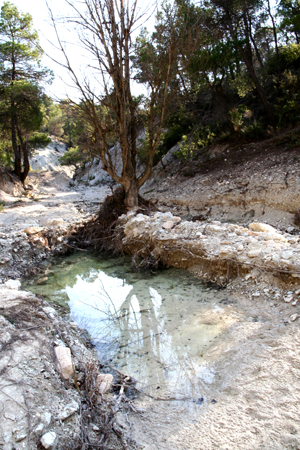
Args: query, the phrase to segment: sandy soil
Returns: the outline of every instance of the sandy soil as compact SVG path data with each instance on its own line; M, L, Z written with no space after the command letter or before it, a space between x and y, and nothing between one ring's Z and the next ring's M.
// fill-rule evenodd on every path
M272 450L300 449L300 431L299 408L300 397L299 380L300 373L299 352L300 335L298 322L288 322L288 317L296 309L283 303L280 293L276 298L280 299L274 303L275 291L267 295L262 293L259 299L251 299L245 292L254 288L246 282L242 284L234 281L224 292L241 314L241 319L232 325L220 336L203 356L203 364L213 375L210 379L202 378L203 394L200 399L193 399L200 404L193 403L193 412L190 402L163 401L143 399L138 406L145 409L143 416L133 418L133 435L137 441L142 443L144 449L213 450L251 449ZM262 280L257 280L260 289L270 289L270 285ZM224 315L224 310L230 309L230 305L220 309L220 315Z

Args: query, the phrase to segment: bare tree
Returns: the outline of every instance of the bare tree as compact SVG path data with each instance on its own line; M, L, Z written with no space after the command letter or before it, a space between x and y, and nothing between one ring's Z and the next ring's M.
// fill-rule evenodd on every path
M158 147L162 131L167 115L172 83L176 79L180 66L178 59L180 52L179 38L175 31L179 7L169 8L168 21L156 30L156 43L153 47L155 55L145 62L148 68L147 75L144 81L147 87L147 96L134 97L132 87L135 71L132 61L135 50L134 36L140 22L145 19L145 15L138 6L138 0L127 1L119 0L83 0L84 12L77 5L65 0L72 10L73 16L70 20L81 30L80 37L81 43L91 56L92 62L89 66L96 82L96 86L90 77L82 80L73 68L60 36L56 21L50 11L60 48L65 58L63 65L67 68L81 95L82 99L79 105L90 128L90 143L92 151L100 156L104 168L114 180L123 186L125 193L125 205L129 208L137 206L139 189L149 177L152 171L154 155ZM137 161L138 157L137 136L142 129L145 134L144 148L147 162L137 174ZM112 150L111 141L115 143Z

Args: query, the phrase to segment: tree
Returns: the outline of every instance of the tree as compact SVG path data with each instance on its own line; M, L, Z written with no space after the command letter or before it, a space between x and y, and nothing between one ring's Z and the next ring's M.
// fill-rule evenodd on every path
M32 17L28 14L21 14L14 4L6 1L1 8L0 19L0 98L2 105L0 119L11 132L11 141L14 157L14 170L19 179L24 183L29 171L29 141L30 133L38 130L42 122L41 110L42 98L42 90L38 83L49 76L49 71L40 67L40 59L42 51L39 45L37 32L32 29Z
M252 25L248 18L255 18L262 6L262 0L212 0L212 2L217 8L218 21L221 26L223 26L226 34L228 33L235 45L240 55L253 82L263 105L271 121L274 122L275 120L273 112L258 76L256 72L253 57L253 51L251 43L253 36L251 32Z
M300 42L300 4L298 0L280 0L278 10L278 14L282 19L280 26L280 28L284 33L287 42L294 39L298 45Z
M123 186L125 193L125 205L129 208L137 206L139 189L144 184L151 174L154 156L159 144L162 131L168 112L168 101L172 84L176 79L178 72L177 62L180 45L176 31L176 24L179 16L177 7L169 9L168 23L162 24L156 29L162 39L156 43L156 63L144 81L147 88L147 96L133 96L132 89L135 71L131 58L135 49L133 36L139 20L143 17L138 7L138 0L126 3L122 0L83 0L86 12L81 12L80 4L75 5L66 0L72 11L72 20L81 30L81 43L90 54L93 62L89 68L96 83L93 87L92 78L80 79L71 64L57 29L57 25L52 17L61 49L65 57L65 66L68 70L81 94L82 100L79 105L90 128L89 141L92 151L100 156L104 168L114 180ZM138 153L137 138L140 131L145 132L146 160L138 175L137 165ZM116 144L110 149L111 141ZM168 34L161 34L168 28ZM146 61L149 67L150 62Z

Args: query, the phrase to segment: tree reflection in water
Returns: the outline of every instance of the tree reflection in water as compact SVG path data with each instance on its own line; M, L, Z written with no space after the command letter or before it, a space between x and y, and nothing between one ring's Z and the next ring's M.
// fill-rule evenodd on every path
M48 281L44 284L30 284L29 289L61 304L68 303L72 320L76 321L80 327L88 331L102 361L110 361L112 365L135 378L152 393L160 386L160 395L164 389L170 394L195 398L203 395L206 386L214 377L213 371L206 367L202 357L204 348L221 331L218 325L211 324L200 317L212 307L212 301L216 301L218 296L223 297L221 293L213 292L209 300L209 294L205 293L201 284L185 272L174 269L166 270L150 278L130 272L130 264L122 258L105 261L89 255L72 255L50 269L48 275Z

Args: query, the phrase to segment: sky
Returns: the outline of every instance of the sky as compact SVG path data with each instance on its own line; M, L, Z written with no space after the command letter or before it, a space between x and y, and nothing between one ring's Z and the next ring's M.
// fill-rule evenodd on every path
M12 3L15 4L20 12L29 13L33 19L33 27L38 33L41 46L44 50L44 54L42 60L42 64L50 69L54 72L55 76L54 82L50 85L45 86L46 93L55 100L57 100L69 97L76 100L80 97L78 91L73 87L67 70L61 67L50 58L57 60L64 61L60 51L57 48L57 41L47 5L46 0L8 0ZM59 35L66 43L67 53L72 65L78 73L83 73L85 67L89 64L89 59L77 42L77 34L71 25L64 24L59 27ZM47 0L55 17L61 18L67 16L70 11L64 0ZM6 0L0 0L0 8L5 1Z

